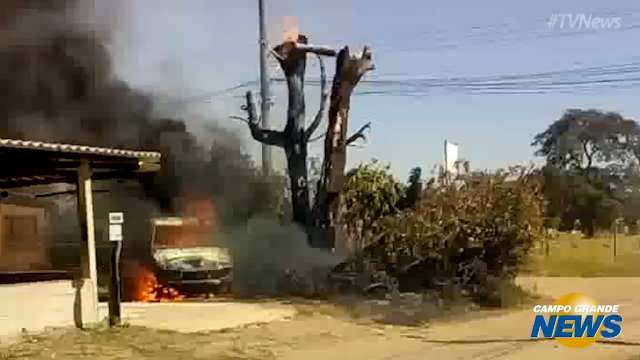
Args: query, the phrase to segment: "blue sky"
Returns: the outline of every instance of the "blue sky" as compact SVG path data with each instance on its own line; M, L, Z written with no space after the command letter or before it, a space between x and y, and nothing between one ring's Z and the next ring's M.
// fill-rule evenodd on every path
M284 16L296 16L301 31L309 35L312 42L336 46L349 45L356 50L366 44L372 47L377 69L367 76L367 80L404 80L429 79L429 83L449 83L456 80L531 74L587 68L640 64L640 50L636 41L640 32L640 2L625 0L516 1L512 0L467 1L455 0L348 0L267 0L271 43L277 43L281 36ZM474 168L496 168L533 161L531 139L569 108L594 108L621 112L624 116L640 119L639 83L632 82L621 88L596 85L578 89L567 87L542 93L482 93L455 86L430 87L407 96L400 88L364 83L360 92L380 91L384 94L358 94L353 98L350 128L356 129L370 120L373 125L368 142L349 151L349 163L353 165L375 158L390 163L395 174L404 179L411 167L420 166L427 171L442 161L443 140L459 142L461 156L469 160ZM239 113L243 90L216 96L207 101L195 98L257 78L257 0L140 0L128 2L121 0L117 11L110 13L113 32L111 46L117 73L130 83L166 97L192 100L179 104L168 102L160 111L188 116L194 129L210 123L221 124L238 132L245 140L245 150L257 156L259 147L251 141L244 124L228 118ZM620 19L620 28L598 29L549 27L548 21L554 13ZM286 104L284 87L274 84L276 107L272 116L275 128L282 126ZM308 119L312 118L318 105L318 89L310 85L307 94ZM317 78L318 70L315 59L309 58L308 78ZM270 67L274 76L281 76L274 61ZM562 80L580 81L584 75L579 74ZM311 151L320 155L319 143ZM282 156L277 156L279 166L283 165Z

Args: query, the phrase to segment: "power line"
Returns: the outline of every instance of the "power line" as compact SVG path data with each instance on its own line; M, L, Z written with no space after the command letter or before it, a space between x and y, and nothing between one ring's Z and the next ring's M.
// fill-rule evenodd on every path
M361 81L361 86L355 95L425 96L435 91L457 92L481 94L526 94L561 93L575 93L593 90L612 89L628 89L640 87L640 63L636 62L625 63L605 66L588 67L533 73L480 76L437 78L424 78L386 79L380 77ZM305 82L312 86L319 86L319 79L310 79ZM277 83L285 80L279 77Z
M169 105L173 105L178 106L190 103L197 102L201 102L208 101L221 96L227 95L235 91L245 88L251 87L257 85L257 81L249 81L243 82L237 85L219 90L208 92L179 99L173 99L165 102L161 102L157 104L162 106Z
M606 89L634 89L640 87L640 62L630 62L618 64L568 69L534 73L508 74L502 74L487 76L449 77L438 78L434 77L394 78L375 77L371 79L363 79L355 95L360 96L375 95L423 97L437 91L444 91L450 93L468 93L492 95L497 94L547 94L552 93L565 94ZM208 92L163 103L159 105L183 105L191 103L209 101L222 96L229 95L238 90L258 86L257 80L243 82L237 85L216 91ZM320 86L319 79L311 78L304 81L308 86ZM276 85L285 83L285 79L273 77L272 82Z
M413 76L405 79L392 79L382 74L370 79L364 79L355 94L357 96L378 95L397 96L424 96L436 91L444 91L449 93L500 94L529 94L572 93L608 89L633 89L638 87L640 72L638 62L619 65L615 65L537 73L468 77L429 78ZM464 32L453 33L451 29L439 28L426 31L412 31L403 33L386 32L387 39L375 44L376 49L394 53L436 51L488 44L508 45L525 41L592 35L598 31L565 31L549 28L546 22L548 17L536 16L527 28L524 22L506 22L472 25ZM258 81L246 81L236 86L161 103L158 105L181 105L197 102L211 101L216 98L230 94L237 90L252 87L257 88ZM640 22L634 20L640 18L640 12L637 8L620 9L600 15L625 17L623 28L609 31L632 31L640 29ZM319 80L311 78L305 82L311 86L319 86ZM411 40L404 47L397 39L406 39ZM273 77L271 82L282 83L285 79ZM433 40L433 46L424 46L426 39ZM420 48L412 48L417 44L421 44Z

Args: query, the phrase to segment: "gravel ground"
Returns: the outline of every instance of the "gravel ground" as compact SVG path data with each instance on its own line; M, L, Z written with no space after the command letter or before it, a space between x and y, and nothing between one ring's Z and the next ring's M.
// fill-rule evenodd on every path
M112 330L100 328L89 331L66 329L55 330L36 336L26 337L24 341L0 352L0 358L9 359L225 359L344 359L347 355L350 360L365 359L522 359L640 359L640 282L638 278L526 278L519 281L525 286L536 289L539 293L553 297L570 292L583 292L596 298L601 303L619 303L625 319L622 336L618 340L626 342L615 344L597 344L586 349L577 350L563 347L555 341L532 341L528 339L532 318L530 308L501 311L477 311L447 319L436 320L416 326L385 325L370 319L355 319L342 307L318 302L293 305L297 308L297 315L261 324L255 324L215 331L202 331L202 317L216 317L216 312L201 312L203 307L194 306L180 315L179 304L163 304L164 310L153 313L142 311L137 314L151 327L163 313L169 318L189 316L179 320L179 324L201 324L191 329L183 328L178 331L133 326ZM287 310L289 305L263 305L268 307Z

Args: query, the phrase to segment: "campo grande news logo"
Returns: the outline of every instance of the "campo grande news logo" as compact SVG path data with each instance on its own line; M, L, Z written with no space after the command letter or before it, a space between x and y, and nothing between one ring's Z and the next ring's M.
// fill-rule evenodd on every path
M584 348L592 345L599 339L608 340L618 337L622 331L623 318L619 313L619 305L610 304L606 305L598 304L594 299L579 293L572 293L563 296L557 300L555 304L545 305L538 304L533 307L533 312L536 314L532 325L531 338L554 338L565 346L573 348Z

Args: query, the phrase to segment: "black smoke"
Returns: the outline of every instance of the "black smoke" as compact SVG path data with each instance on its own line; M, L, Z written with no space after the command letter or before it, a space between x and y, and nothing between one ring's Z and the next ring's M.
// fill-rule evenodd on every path
M240 141L236 135L222 128L212 130L208 137L214 139L213 148L205 148L187 127L188 119L155 118L153 108L153 97L130 86L115 75L107 41L110 34L98 31L82 14L80 5L90 3L86 0L3 0L0 6L0 137L162 151L164 159L162 173L144 183L148 195L157 201L162 210L175 211L172 200L186 191L207 194L225 193L230 202L250 203L248 187L256 175L251 162L241 151ZM237 139L217 143L215 139ZM244 187L236 192L231 190Z
M109 34L91 23L83 14L81 6L87 7L91 0L3 0L0 4L0 137L112 147L161 151L163 156L162 171L154 176L140 179L142 186L123 186L110 182L94 185L110 192L96 195L97 216L105 216L108 210L119 208L138 209L129 215L130 223L139 223L139 230L127 236L143 244L148 238L148 217L159 215L177 215L176 199L186 194L210 198L215 202L226 222L241 222L259 212L267 212L270 202L264 199L270 192L270 183L262 178L249 158L241 152L241 142L236 135L222 128L214 128L206 137L213 140L213 147L205 147L188 128L188 119L155 118L153 99L150 95L133 88L115 75L108 45ZM72 225L64 226L67 231L75 231Z
M114 76L110 57L106 46L100 35L85 24L81 25L74 18L74 1L10 1L3 4L0 31L0 89L0 135L4 137L91 144L105 146L136 148L160 146L152 136L155 126L151 117L152 99L142 92L132 89L125 83Z
M110 244L106 240L106 220L108 211L125 211L124 237L125 243L123 256L136 262L135 268L149 260L150 219L155 216L180 215L179 201L184 195L210 199L215 206L225 240L237 259L238 285L244 285L242 293L269 293L278 287L274 282L280 273L293 269L302 274L308 266L326 265L332 261L309 250L300 231L281 226L273 219L279 214L281 219L288 218L284 195L285 184L281 176L264 177L246 154L241 153L241 139L222 127L213 127L207 138L213 140L212 146L203 146L199 138L189 131L189 119L155 117L153 97L130 86L115 75L108 45L109 34L82 18L79 5L87 6L92 0L1 0L0 5L0 137L160 151L163 156L161 173L135 180L98 182L93 186L103 191L94 196L100 281L106 280ZM68 204L53 223L56 242L62 245L52 250L53 263L62 268L77 266L79 258L79 228L75 217L74 196L66 197ZM265 290L254 285L268 280ZM75 243L77 252L68 249L69 242ZM260 218L249 227L249 219Z

